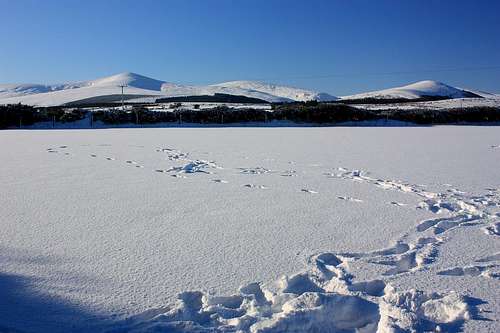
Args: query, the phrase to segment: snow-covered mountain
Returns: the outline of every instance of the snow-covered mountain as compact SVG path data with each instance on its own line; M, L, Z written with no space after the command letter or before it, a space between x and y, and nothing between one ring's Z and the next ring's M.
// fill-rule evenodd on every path
M378 99L398 99L402 98L407 99L416 99L429 96L440 97L455 98L478 97L480 96L469 91L447 85L436 81L427 80L425 81L421 81L411 84L405 86L370 92L340 97L345 100L372 98Z
M328 94L290 87L250 81L236 81L204 86L194 86L177 84L150 78L137 74L127 72L94 80L52 85L34 84L0 84L0 104L20 103L41 106L60 105L86 99L97 98L107 96L116 96L118 101L121 93L120 85L126 85L124 92L129 99L132 95L138 97L172 97L183 96L212 95L216 93L239 95L261 99L270 102L282 102L315 100L322 101L330 101L338 99Z
M270 95L278 96L292 100L299 101L307 101L311 100L322 101L332 101L337 100L337 97L324 93L319 93L308 90L283 86L252 81L232 81L213 85L211 86L230 89L238 89L266 93Z

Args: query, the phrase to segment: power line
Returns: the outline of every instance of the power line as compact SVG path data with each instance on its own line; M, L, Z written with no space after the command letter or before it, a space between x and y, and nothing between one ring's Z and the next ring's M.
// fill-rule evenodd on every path
M124 111L124 88L129 86L124 83L120 85L117 86L120 87L121 87L121 97L122 111Z
M270 81L293 80L325 79L332 78L362 77L385 76L393 76L413 74L439 73L448 72L464 72L475 71L496 70L500 70L500 64L495 66L471 67L458 67L452 68L432 69L401 71L382 72L362 73L339 73L335 74L313 75L294 76L268 77L261 77L247 78L244 80L253 81ZM187 84L193 84L210 83L207 81L197 82L184 82ZM223 80L226 81L233 81L231 80Z
M295 79L312 79L323 78L346 77L352 77L375 76L389 76L396 75L419 74L428 73L451 72L479 71L488 70L496 70L500 69L500 65L498 66L472 67L456 68L435 69L404 71L383 72L363 73L339 74L317 75L304 76L288 77Z

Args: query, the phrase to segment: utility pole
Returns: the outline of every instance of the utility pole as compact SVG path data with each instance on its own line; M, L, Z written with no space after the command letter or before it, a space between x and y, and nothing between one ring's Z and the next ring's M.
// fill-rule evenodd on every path
M121 87L121 97L122 111L124 111L124 87L128 87L127 86L126 84L122 84L118 86Z

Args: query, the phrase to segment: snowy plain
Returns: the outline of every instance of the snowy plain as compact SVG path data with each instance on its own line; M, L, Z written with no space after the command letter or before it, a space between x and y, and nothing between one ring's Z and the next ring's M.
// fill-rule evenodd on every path
M499 332L500 298L500 131L494 126L439 126L427 127L224 128L186 128L0 131L0 171L0 331L10 329L22 332L157 332L323 332L391 332L397 329L484 332Z

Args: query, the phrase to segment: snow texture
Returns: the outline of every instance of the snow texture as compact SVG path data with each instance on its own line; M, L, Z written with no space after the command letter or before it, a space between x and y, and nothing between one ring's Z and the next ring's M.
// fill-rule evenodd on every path
M500 153L491 147L498 144L498 130L494 127L439 127L425 128L291 128L139 129L30 131L0 131L2 167L0 201L0 263L0 330L27 332L351 332L498 331L500 268L498 226L500 215Z

